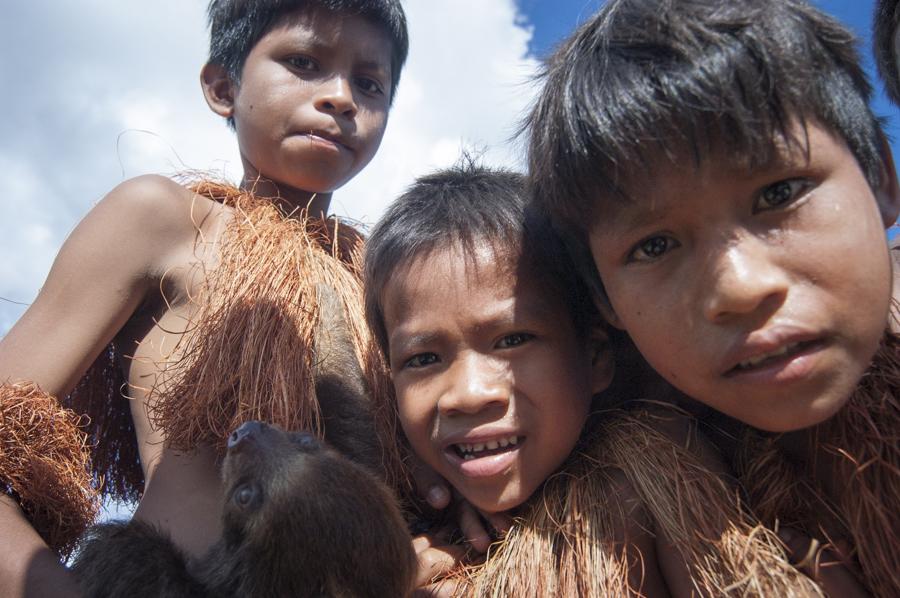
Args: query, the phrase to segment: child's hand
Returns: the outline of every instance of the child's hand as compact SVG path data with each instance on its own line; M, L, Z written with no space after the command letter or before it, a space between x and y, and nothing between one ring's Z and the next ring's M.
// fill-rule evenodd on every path
M454 498L456 505L457 522L464 539L473 549L480 553L485 553L496 538L506 533L512 524L512 518L504 513L485 513L478 510L465 499L454 492ZM489 532L488 527L494 528L494 535Z
M487 526L492 527L496 535L503 535L511 526L511 518L503 513L492 514L482 513L476 509L456 492L451 493L448 484L429 467L414 457L410 461L412 476L419 496L434 510L443 510L451 506L451 497L456 509L456 520L465 540L479 553L485 553L493 540Z
M460 565L466 552L466 547L462 545L452 545L447 540L449 531L443 530L435 534L424 534L413 537L413 547L416 553L418 561L418 570L416 580L416 590L413 595L417 598L453 596L460 585L458 580L449 579L445 577Z
M817 583L828 596L853 597L866 597L871 595L864 588L854 573L856 567L846 556L849 552L846 546L834 545L823 546L819 541L809 537L791 528L783 528L777 533L786 546L789 559L794 566Z
M409 463L414 484L419 497L427 503L432 508L439 511L447 508L450 504L451 495L449 487L446 481L420 460L414 454L409 458Z

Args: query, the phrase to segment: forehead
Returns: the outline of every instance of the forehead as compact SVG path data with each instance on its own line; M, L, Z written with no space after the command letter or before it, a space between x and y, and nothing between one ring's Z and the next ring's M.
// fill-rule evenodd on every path
M298 9L282 15L260 41L276 41L288 42L293 41L333 52L349 53L358 58L378 63L386 68L390 68L392 48L391 37L385 29L374 22L362 16L340 11L331 11L316 7Z
M728 147L726 142L715 142L704 151L685 145L672 152L660 152L638 170L631 172L621 185L622 194L598 193L590 228L592 234L615 234L625 229L637 228L664 217L686 197L704 197L711 201L722 201L727 197L733 197L729 190L762 187L780 179L824 169L832 170L849 166L858 168L858 164L841 136L816 122L796 119L784 136L778 135L772 138L770 149L761 156Z
M525 312L557 318L565 308L553 286L540 283L540 274L529 261L521 259L519 252L496 246L484 241L477 241L467 248L457 243L442 245L415 257L395 269L384 289L383 300L386 327L388 331L414 320L452 313L480 313L487 317L490 310Z

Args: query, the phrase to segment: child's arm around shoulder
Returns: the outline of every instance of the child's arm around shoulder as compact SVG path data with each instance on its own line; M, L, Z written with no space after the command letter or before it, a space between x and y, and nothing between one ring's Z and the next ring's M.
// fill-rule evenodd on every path
M0 381L27 381L36 383L45 391L58 397L68 393L102 350L130 318L151 291L158 290L160 277L192 251L196 228L191 218L192 194L182 186L163 177L147 176L125 181L99 202L77 226L63 245L38 296L19 321L0 342ZM0 596L65 596L74 594L74 584L57 559L25 519L17 504L10 497L0 496ZM206 215L210 206L205 206L198 211Z

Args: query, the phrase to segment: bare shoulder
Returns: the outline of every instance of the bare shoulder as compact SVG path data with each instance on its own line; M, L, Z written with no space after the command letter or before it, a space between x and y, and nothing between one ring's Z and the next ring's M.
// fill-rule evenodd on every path
M193 247L199 229L221 219L213 217L221 211L210 200L198 197L174 181L158 176L145 176L123 182L106 195L79 223L62 246L37 297L22 317L0 342L0 380L17 379L33 381L52 394L61 394L71 389L99 352L122 328L148 298L158 295L161 276L196 259Z
M678 446L684 448L712 473L720 475L726 475L730 473L730 468L726 465L726 461L717 447L704 433L698 424L697 419L678 407L664 403L651 402L636 412L634 416L642 418L656 431Z
M221 205L205 197L199 196L175 181L159 175L146 175L127 180L116 187L104 197L85 219L112 219L117 224L114 228L120 236L133 242L142 239L148 239L161 246L170 245L173 241L186 240L190 241L202 230L226 210Z

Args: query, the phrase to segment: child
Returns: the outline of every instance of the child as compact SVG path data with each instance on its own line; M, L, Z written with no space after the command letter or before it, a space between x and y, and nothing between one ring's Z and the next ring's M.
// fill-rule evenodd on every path
M219 533L220 485L217 462L229 431L244 419L263 419L290 428L320 429L313 375L325 357L317 352L318 297L325 291L344 313L370 390L377 395L381 378L377 354L368 352L358 275L360 236L351 229L325 218L333 192L367 165L380 143L408 47L405 16L398 0L212 1L209 7L211 34L210 59L201 72L202 88L212 111L226 118L236 132L245 171L240 190L206 180L187 187L158 176L134 178L115 188L85 217L65 243L37 299L0 344L0 371L4 440L10 427L32 436L3 446L20 451L0 461L3 483L57 550L66 552L92 512L89 500L81 518L55 509L74 509L66 501L88 491L75 488L49 507L41 502L47 489L64 487L69 472L78 470L79 440L69 413L54 412L53 399L73 392L74 410L91 414L91 439L99 442L94 461L95 474L104 476L108 495L141 499L134 516L159 526L190 554L202 553ZM63 593L72 583L11 498L3 495L0 519L0 595ZM57 469L58 481L45 485L35 467L50 467L33 449L49 430L62 436L55 454L71 458ZM75 520L65 531L50 530L58 518Z
M900 510L900 412L896 398L900 360L896 335L888 333L892 271L883 229L894 222L900 205L896 175L885 137L868 106L870 89L856 55L853 36L838 23L800 0L667 2L612 0L561 47L548 64L544 92L530 117L532 174L537 193L563 228L611 323L627 332L650 364L669 382L693 398L752 428L737 432L729 449L756 513L771 525L788 526L836 547L872 593L885 597L900 594Z
M526 210L527 196L522 175L464 165L422 178L390 207L368 240L365 259L366 310L373 332L389 361L396 397L395 409L409 449L482 513L507 512L516 516L514 526L480 566L456 571L447 582L461 585L455 591L481 596L564 595L571 596L715 594L725 589L755 595L801 595L817 591L782 559L776 541L748 523L731 488L707 468L718 466L686 419L670 412L638 410L632 415L611 408L601 414L591 397L608 386L614 372L609 340L588 308L587 296L566 260L564 248L540 216ZM420 543L421 583L428 583L435 551L456 552L434 540Z

